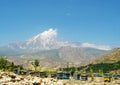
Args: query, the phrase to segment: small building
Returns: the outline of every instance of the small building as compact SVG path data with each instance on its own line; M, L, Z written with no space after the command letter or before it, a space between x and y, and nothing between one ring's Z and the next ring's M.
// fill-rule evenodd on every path
M80 80L80 73L76 72L73 74L73 78L76 80Z
M56 78L57 76L57 74L55 73L51 73L50 76L52 78Z
M94 77L101 77L103 76L99 73L94 73Z
M81 74L81 80L83 81L87 81L88 80L88 76L85 74Z
M114 74L112 77L116 80L118 80L119 79L120 81L120 74Z
M109 73L105 73L104 76L104 82L111 82L112 77Z
M43 78L47 77L46 73L44 72L34 72L30 73L31 76L35 76Z
M57 79L69 79L70 77L70 73L57 73Z

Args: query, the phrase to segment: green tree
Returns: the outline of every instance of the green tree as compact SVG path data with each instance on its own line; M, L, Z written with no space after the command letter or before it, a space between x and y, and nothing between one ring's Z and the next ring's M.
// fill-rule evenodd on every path
M4 57L0 57L0 69L1 69L5 70L7 66L8 62Z
M67 64L66 71L69 72L69 62L67 62L66 66Z
M36 72L36 68L39 66L39 62L36 58L36 61L35 59L33 63L32 61L32 65L34 66Z
M91 80L92 82L94 79L94 74L93 69L90 68Z

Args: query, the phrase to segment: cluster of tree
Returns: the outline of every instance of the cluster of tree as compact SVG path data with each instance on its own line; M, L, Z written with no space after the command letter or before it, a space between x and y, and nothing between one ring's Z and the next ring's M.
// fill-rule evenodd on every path
M113 63L102 63L94 64L90 64L85 66L75 67L61 68L60 67L60 71L71 72L79 71L83 70L87 72L91 72L91 70L94 72L99 73L101 70L103 73L107 73L111 71L118 70L120 69L120 61Z
M23 69L23 66L21 65L14 65L14 63L13 62L9 62L5 57L0 57L0 70L5 70L3 71L8 70L19 69L19 70Z
M9 63L8 60L7 61L4 57L0 57L0 69L6 69L7 66L10 65L10 61Z
M99 72L100 70L104 72L105 73L116 70L119 70L120 68L120 61L113 63L105 63L93 64L89 64L87 70L86 68L87 73L88 71L89 73L92 68L93 72Z
M67 68L59 68L60 71L67 72L74 72L78 70L76 67L69 67Z
M34 62L30 63L34 66L35 70L36 72L36 69L39 65L39 60L35 59Z

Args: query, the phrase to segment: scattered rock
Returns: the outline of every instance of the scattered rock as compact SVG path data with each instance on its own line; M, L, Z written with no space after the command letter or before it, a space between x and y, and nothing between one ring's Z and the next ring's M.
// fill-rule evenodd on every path
M17 77L14 75L8 75L13 79L15 79Z
M14 79L9 80L12 82L16 82L16 80Z
M43 78L37 77L33 76L35 77L29 75L25 76L17 75L13 73L8 72L4 72L0 71L0 85L120 85L120 80L118 80L110 82L107 83L107 81L105 84L102 78L96 78L96 80L94 81L89 82L91 81L84 81L71 79L69 80L64 80L64 79L62 80L58 79L60 80L53 78Z

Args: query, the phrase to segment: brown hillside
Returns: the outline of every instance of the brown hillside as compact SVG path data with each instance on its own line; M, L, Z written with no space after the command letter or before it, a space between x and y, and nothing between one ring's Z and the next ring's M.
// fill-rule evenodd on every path
M120 61L120 48L118 48L109 53L93 61L92 63L102 63L100 62L107 63L113 63L119 61Z

